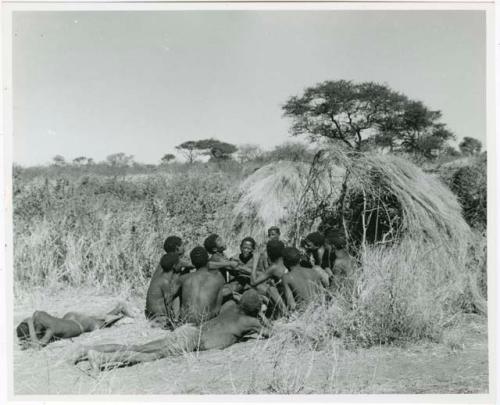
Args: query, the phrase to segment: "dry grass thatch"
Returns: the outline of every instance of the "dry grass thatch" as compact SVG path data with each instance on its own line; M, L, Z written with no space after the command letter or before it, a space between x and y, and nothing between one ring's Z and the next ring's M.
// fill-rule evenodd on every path
M244 180L240 186L241 195L233 210L233 222L231 227L237 238L248 235L253 235L257 241L263 241L266 237L266 231L271 226L279 226L284 237L290 239L301 221L300 214L304 205L309 206L314 205L314 200L319 198L317 191L318 187L322 196L328 195L339 198L340 186L344 171L340 167L332 168L330 175L319 181L316 188L312 189L307 185L310 177L311 166L305 162L277 161L260 168ZM307 224L300 223L305 231L311 229L312 221Z

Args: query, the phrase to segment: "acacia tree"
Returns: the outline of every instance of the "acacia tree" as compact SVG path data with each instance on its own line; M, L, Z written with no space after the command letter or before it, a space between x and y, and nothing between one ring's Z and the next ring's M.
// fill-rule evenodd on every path
M482 148L482 143L478 140L474 138L470 137L464 137L462 141L460 142L459 147L462 154L467 156L476 154L480 152Z
M195 141L186 141L175 147L181 154L185 157L189 164L191 164L195 161L197 156L199 155L199 151L196 145L198 143Z
M338 81L327 81L306 89L301 97L293 96L283 106L284 116L292 118L291 135L307 135L314 141L326 138L339 140L348 146L357 150L373 147L405 152L432 158L436 150L446 146L446 142L455 136L439 121L442 112L430 110L418 101L409 100L406 96L394 91L387 86L371 82L358 83L342 80Z
M196 142L196 147L202 154L210 156L210 160L213 161L227 160L232 159L232 154L236 152L239 149L234 145L229 143L223 142L213 138L208 139L200 140Z
M117 153L109 155L106 158L107 163L111 165L112 166L128 166L132 164L133 162L133 155L127 155L124 153Z
M165 154L161 159L161 164L167 164L171 161L175 159L175 155L168 153L169 154Z
M61 155L57 155L53 157L53 161L56 166L61 166L65 164L66 163L65 158Z
M406 97L391 90L386 86L370 82L357 84L350 81L341 80L337 81L327 81L306 89L303 95L291 97L283 106L284 116L292 118L291 135L305 134L310 136L313 141L324 137L341 141L351 148L361 149L364 138L372 133L382 123L396 111L401 111L403 106L406 101Z

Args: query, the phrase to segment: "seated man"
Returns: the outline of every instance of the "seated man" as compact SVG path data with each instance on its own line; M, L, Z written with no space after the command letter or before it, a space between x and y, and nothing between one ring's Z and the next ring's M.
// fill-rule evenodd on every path
M283 262L283 251L285 247L284 243L277 239L271 239L267 244L266 250L270 265L265 271L259 274L254 270L251 276L251 285L270 298L280 314L286 313L286 307L279 293L277 286L281 286L281 279L288 271Z
M248 290L242 295L239 303L232 302L217 317L198 327L188 324L166 334L165 338L157 340L141 345L127 345L109 344L87 347L77 354L74 360L75 364L81 361L88 360L92 368L98 370L105 366L109 367L136 364L136 363L152 361L166 357L180 355L184 353L200 350L223 349L239 341L247 335L257 333L263 336L269 336L270 330L262 325L257 318L261 307L261 302L259 294L252 290Z
M210 257L207 266L209 270L219 270L228 284L228 286L232 291L241 293L243 289L242 283L237 279L235 279L236 275L239 278L244 277L249 278L251 273L249 269L239 263L235 260L231 260L226 257L224 253L226 246L225 242L218 234L213 234L205 239L204 246Z
M352 289L353 287L353 280L355 265L354 261L348 253L346 247L345 238L337 234L332 236L330 241L334 250L335 258L332 271L333 275L332 288L338 289L345 287Z
M90 332L102 328L111 326L121 319L126 316L133 318L132 314L129 312L124 303L120 303L107 314L91 316L76 312L68 312L61 318L54 317L43 311L35 311L31 317L24 320L17 326L16 331L22 349L26 349L30 347L43 347L54 340L77 337L83 333Z
M235 261L239 263L240 268L244 268L251 273L253 272L262 273L264 269L261 262L259 254L254 254L256 246L255 240L251 237L245 237L242 241L240 245L240 254L233 257L230 259ZM241 291L249 287L250 279L247 273L239 275L232 275L232 281L236 280L240 285L238 290Z
M259 258L259 266L263 268L263 269L267 269L271 264L267 254L267 246L264 246L264 247L260 253ZM272 240L274 240L279 241L280 239L281 233L280 235L280 230L277 226L273 226L268 229L267 233L268 237L268 242Z
M308 255L312 256L312 267L323 277L330 281L333 275L332 270L334 258L334 254L331 248L326 245L325 236L319 232L314 232L307 235L304 241L304 246Z
M328 283L320 274L313 269L305 268L300 265L300 253L296 248L288 247L283 250L283 263L290 271L283 275L282 279L287 307L292 311L296 309L299 304L310 302L318 293L322 287L327 287Z
M198 271L186 275L181 284L181 305L180 309L181 317L184 322L189 322L199 324L212 318L218 314L220 310L225 291L224 287L225 283L225 279L219 270L209 270L207 266L208 262L208 253L203 247L199 246L194 248L190 254L191 260Z
M164 249L167 254L172 253L176 253L179 257L179 271L177 272L183 273L187 273L195 267L184 258L185 250L184 243L180 237L176 236L170 236L165 239L164 245ZM163 271L160 263L155 272L155 273L162 273Z
M174 322L177 318L179 313L178 307L174 307L174 300L178 297L178 293L184 276L180 272L180 262L178 252L168 252L161 258L159 270L154 273L149 286L146 297L146 302L145 315L148 320L153 321L153 325L168 329L174 329Z

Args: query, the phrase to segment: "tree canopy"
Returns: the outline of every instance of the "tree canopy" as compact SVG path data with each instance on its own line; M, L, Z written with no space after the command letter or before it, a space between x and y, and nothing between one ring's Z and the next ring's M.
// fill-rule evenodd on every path
M231 159L233 153L235 153L238 149L235 145L217 140L217 139L212 138L195 141L187 141L175 147L182 153L189 163L194 162L199 155L206 155L210 156L210 160L224 160Z
M292 119L291 135L308 135L312 141L327 139L339 140L349 147L360 150L366 147L376 147L393 151L400 151L432 158L436 151L445 147L448 140L455 137L440 121L441 112L428 109L422 102L411 100L406 96L391 89L387 86L371 82L355 83L351 81L340 80L338 81L326 81L306 89L301 96L292 96L283 106L284 116Z
M472 155L476 154L480 152L482 148L482 143L478 140L474 138L470 137L464 137L462 141L460 142L459 147L459 148L463 155Z
M121 153L117 153L109 155L106 158L107 163L111 165L112 166L130 166L133 162L133 155L126 155L125 153L119 152Z
M168 164L168 163L176 158L174 154L168 153L161 158L161 164Z

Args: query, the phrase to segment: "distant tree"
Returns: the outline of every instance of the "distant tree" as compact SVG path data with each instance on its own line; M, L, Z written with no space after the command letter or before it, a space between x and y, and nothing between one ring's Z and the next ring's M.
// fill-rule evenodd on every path
M261 148L257 145L251 144L243 144L238 147L238 160L242 163L248 162L257 159L262 156L263 152Z
M175 147L175 148L183 154L183 155L190 164L194 162L199 154L199 151L196 145L198 143L195 141L187 141Z
M213 161L227 160L232 159L232 155L239 149L234 145L229 143L223 142L213 138L208 139L200 140L196 142L196 147L202 154L210 156L210 160Z
M85 164L89 165L93 165L95 163L93 159L94 158L88 158L87 161L87 163Z
M130 166L133 162L133 155L127 155L124 153L117 153L109 155L106 158L107 163L112 166Z
M61 155L57 155L53 157L53 161L56 166L61 166L65 164L66 163L65 158Z
M458 157L460 156L460 152L458 150L451 146L446 146L448 147L445 147L442 154L445 156L454 157Z
M342 80L337 81L327 81L306 89L301 97L293 96L283 106L284 116L292 118L291 135L307 134L313 142L323 139L339 140L349 147L359 150L376 147L394 152L399 151L430 158L439 153L454 136L439 120L442 112L430 110L421 102L408 99L405 95L395 92L387 86L371 82L358 83Z
M276 146L273 150L268 153L268 159L275 161L281 160L298 161L310 161L314 158L314 154L306 145L299 143L288 142Z
M168 164L168 163L176 158L175 155L168 153L169 154L165 154L161 159L161 164Z
M482 143L478 140L474 138L470 137L464 137L462 141L460 142L459 147L463 155L467 156L474 155L480 153L480 152L482 148Z
M74 159L73 158L73 163L77 165L82 165L88 163L88 158L84 157L85 156L81 156Z

